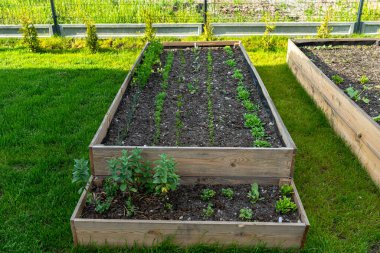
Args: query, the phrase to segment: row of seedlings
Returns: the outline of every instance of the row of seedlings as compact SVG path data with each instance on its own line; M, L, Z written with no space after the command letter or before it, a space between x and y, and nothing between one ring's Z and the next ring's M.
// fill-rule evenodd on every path
M244 114L244 126L250 129L252 136L254 139L253 146L258 147L271 147L271 144L265 140L266 135L265 131L264 124L258 115L259 105L255 105L251 102L250 98L251 94L247 88L244 84L244 77L241 70L237 66L236 62L234 58L234 54L233 49L229 46L225 46L224 50L228 56L228 60L226 62L227 65L233 69L233 73L232 77L238 81L237 92L237 98L241 103L246 110L248 112Z
M182 89L178 89L180 90L180 94L177 95L177 109L175 114L176 134L176 146L180 146L180 140L181 132L184 126L184 124L181 118L181 114L183 109L183 94L181 93ZM180 60L180 65L181 63L180 70L180 74L178 79L178 83L180 88L184 85L185 78L184 75L186 66L186 62L183 50L179 50Z
M160 64L160 56L163 51L163 45L158 41L152 41L147 48L143 56L142 63L137 66L132 83L133 88L137 89L131 98L132 102L126 116L127 118L124 130L120 133L118 139L120 144L125 138L128 134L130 126L131 126L133 117L137 107L137 103L139 99L143 89L144 89L152 73L153 66L156 64Z
M276 201L275 208L276 212L283 215L293 213L297 210L297 205L290 199L294 192L292 186L286 184L281 186L280 190L281 194L281 198ZM254 213L252 209L257 202L264 200L264 197L260 195L259 186L257 183L252 183L249 192L247 193L247 197L252 206L246 207L240 209L238 218L244 221L250 221L254 220ZM212 217L215 213L214 206L211 200L217 196L217 192L211 189L207 188L202 190L200 197L202 201L206 202L206 207L202 211L204 218L208 218ZM220 194L229 201L233 200L235 192L230 188L222 188ZM282 222L282 216L279 217L279 222Z
M207 84L208 108L208 118L209 138L211 146L214 145L215 136L214 121L213 107L212 98L213 85L212 84L213 61L212 56L211 49L208 50L207 59L207 81L206 79Z
M174 58L174 54L173 51L169 51L167 56L166 63L162 71L162 75L161 92L156 96L155 101L155 111L154 115L155 123L155 129L156 129L153 140L153 144L155 145L159 143L161 132L161 115L164 107L164 103L167 96L166 92L168 88L169 84L169 76Z

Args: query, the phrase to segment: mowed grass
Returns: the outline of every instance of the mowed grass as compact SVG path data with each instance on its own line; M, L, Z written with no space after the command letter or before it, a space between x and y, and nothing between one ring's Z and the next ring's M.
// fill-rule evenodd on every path
M167 243L153 248L138 248L113 250L108 248L73 248L69 220L78 198L77 189L71 185L71 171L74 158L87 157L87 147L125 76L137 56L138 51L115 51L91 55L84 52L64 52L37 54L27 53L24 49L0 50L0 239L0 251L31 252L67 251L88 252L120 252L124 251L139 252L226 252L269 252L265 249L209 246L204 245L183 249ZM298 83L286 65L286 49L281 47L275 52L264 52L256 48L257 41L246 41L247 49L298 148L296 159L295 180L311 224L304 252L366 252L380 243L380 192L341 139L337 137L321 111L317 108Z

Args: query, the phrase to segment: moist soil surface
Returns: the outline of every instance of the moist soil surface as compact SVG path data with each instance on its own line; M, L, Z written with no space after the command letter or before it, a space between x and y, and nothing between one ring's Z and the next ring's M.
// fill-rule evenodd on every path
M147 84L143 90L130 85L123 98L112 121L106 137L102 143L107 145L154 146L153 140L156 131L155 120L155 96L162 91L161 85L163 78L159 69L165 66L169 50L174 53L174 58L168 81L167 96L164 103L164 108L161 115L160 136L157 146L185 146L204 147L208 146L227 147L252 147L254 139L249 128L244 127L244 115L247 111L238 99L236 89L239 82L232 77L234 68L229 66L224 62L228 59L227 53L220 47L214 48L199 48L198 54L191 48L181 49L165 49L160 57L161 63L153 66L154 73L150 76ZM280 147L284 146L267 102L262 96L257 79L251 75L249 67L240 49L235 47L233 57L236 62L236 66L244 76L244 84L249 90L251 95L250 99L254 104L258 104L260 109L257 113L264 125L266 134L265 140L269 142L272 147ZM210 139L207 85L208 72L207 67L207 58L208 50L211 51L213 66L211 76L212 94L211 94L214 131L214 139Z
M380 46L374 45L344 45L340 46L312 46L302 47L301 49L331 80L333 75L338 75L344 79L343 83L336 85L344 91L351 86L356 90L363 91L363 86L359 80L364 74L369 80L365 85L371 89L362 92L362 96L369 99L369 103L367 104L362 101L355 101L369 116L374 117L380 115Z
M167 220L202 221L206 220L219 221L239 221L240 208L250 208L253 212L253 218L249 221L274 222L278 222L280 217L282 217L282 222L299 222L299 213L295 212L290 214L280 214L275 211L275 207L276 201L280 199L281 194L277 185L271 185L259 186L260 200L253 204L249 200L247 196L250 189L250 185L198 185L180 185L176 191L168 193L167 197L163 198L152 194L131 193L132 203L137 207L134 217L127 217L126 212L125 203L129 196L125 196L119 191L113 200L110 208L106 213L100 214L96 212L94 204L86 204L82 213L82 218L107 219L131 219L154 220ZM208 201L200 200L202 189L213 189L216 193L215 197ZM98 199L105 199L105 194L102 186L97 187L93 185L91 191ZM230 200L221 194L222 188L231 188L234 192L234 198ZM203 209L207 208L208 203L212 203L214 210L214 215L206 218L203 214ZM165 203L169 203L173 206L171 210L165 208Z

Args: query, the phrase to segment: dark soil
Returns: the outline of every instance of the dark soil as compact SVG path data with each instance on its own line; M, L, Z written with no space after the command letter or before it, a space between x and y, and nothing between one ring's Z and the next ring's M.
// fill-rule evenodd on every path
M155 145L162 146L194 146L203 147L207 146L228 147L252 147L253 141L250 130L244 127L244 113L248 113L236 98L237 81L232 78L233 69L224 63L228 58L223 48L212 48L213 65L212 82L213 89L212 96L215 134L214 143L212 144L209 135L207 83L207 53L210 48L200 48L199 58L197 58L192 47L185 49L169 49L174 51L174 61L169 76L169 84L162 114L161 133L159 142ZM162 75L156 71L151 76L146 87L141 92L140 96L133 102L134 98L139 91L134 87L128 89L124 96L112 122L106 137L102 143L106 145L127 145L136 146L153 145L153 138L155 131L154 113L155 109L155 96L161 91ZM251 91L251 102L259 104L261 109L259 115L265 126L267 136L266 140L274 147L280 147L284 146L272 115L266 101L262 96L256 78L251 75L249 68L240 49L234 49L234 57L237 63L237 67L243 71L245 85ZM183 125L178 132L176 121L176 111L180 111L180 119ZM161 67L165 65L169 48L161 55ZM196 92L190 92L189 84L195 88ZM180 98L183 103L180 109L177 103ZM152 69L157 70L160 66L156 65ZM135 111L130 110L135 103Z
M361 94L371 101L367 104L362 101L355 102L370 116L373 117L380 115L380 46L372 45L342 45L340 46L332 46L323 47L309 46L301 48L304 53L331 79L333 75L338 75L344 79L344 83L338 85L343 91L349 87L352 87L357 90L363 90L363 86L359 80L363 75L368 76L369 82L365 85L371 88Z
M137 208L135 215L129 218L126 216L125 203L129 196L123 196L120 191L112 202L110 209L104 214L95 213L95 204L86 204L83 210L82 218L129 219L166 220L183 220L188 221L193 220L234 221L239 221L240 208L250 208L253 212L253 217L251 221L274 222L278 222L280 217L282 217L282 222L299 222L299 212L283 215L275 212L275 203L280 197L279 186L259 186L261 200L252 205L247 197L251 185L180 185L176 191L169 193L166 199L153 195L134 193L132 196L132 201ZM209 201L204 201L200 198L202 190L207 188L216 191L216 196ZM231 188L234 192L234 196L232 200L228 199L221 194L221 188ZM93 186L92 191L97 198L104 199L105 195L101 186L99 187ZM210 217L204 217L203 211L207 206L209 202L213 204L214 214ZM172 204L172 210L165 209L165 203Z

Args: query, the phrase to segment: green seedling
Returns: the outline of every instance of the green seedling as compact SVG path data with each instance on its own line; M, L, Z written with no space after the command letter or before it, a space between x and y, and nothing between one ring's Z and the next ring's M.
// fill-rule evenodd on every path
M203 191L202 189L201 195L201 199L205 201L207 201L214 197L216 194L216 192L214 190L210 189L204 189Z
M231 57L233 56L233 51L231 47L230 46L226 46L225 45L224 50L230 58Z
M213 205L210 203L208 203L207 208L202 210L203 212L203 216L206 217L211 217L214 213Z
M369 82L369 78L365 75L362 75L359 80L359 82L363 85L367 84Z
M173 191L176 190L179 184L180 177L179 176L176 172L177 171L176 164L173 158L168 158L169 157L165 154L161 154L160 156L160 160L154 162L157 164L154 168L153 183L156 194L160 195L164 195L168 193L169 191Z
M129 217L129 218L134 216L137 208L134 205L130 196L127 201L126 199L125 206L126 212L126 216Z
M249 195L247 195L251 202L252 203L256 203L259 199L259 187L257 183L253 183L251 186L251 188L248 194Z
M236 66L236 63L234 59L230 59L226 61L226 63L229 67L233 67L232 68Z
M361 96L364 91L369 89L368 87L364 85L363 88L365 88L361 91L357 90L352 87L347 88L345 91L350 98L357 102L361 101L367 104L371 101L368 98L364 97Z
M255 140L254 142L254 146L256 147L260 147L262 148L267 147L271 147L271 145L268 141L262 140Z
M377 116L372 118L375 120L373 121L380 122L380 115Z
M280 190L282 195L284 196L288 196L288 197L290 196L294 193L293 189L294 188L290 185L285 184L281 186Z
M106 200L104 201L100 200L96 200L95 205L96 203L95 211L98 213L102 214L108 211L110 207L111 203L113 199L111 198L106 198Z
M238 80L243 80L244 76L243 78L243 75L239 69L235 69L233 74L232 77Z
M240 211L239 218L243 220L251 220L253 216L253 212L252 209L247 208L244 208L240 209Z
M333 75L332 78L333 82L338 85L343 83L344 81L344 79L338 75Z
M187 86L187 87L189 91L189 93L193 95L193 94L197 93L198 89L191 83L190 82Z
M283 198L277 201L276 204L276 212L280 213L285 214L293 212L297 210L297 207L295 203L289 198L285 196L283 196Z
M89 160L83 159L75 159L74 162L74 168L72 174L72 183L75 184L80 185L80 187L78 191L79 194L81 194L90 176L88 161Z
M262 126L262 123L260 118L255 114L250 113L246 113L245 115L244 113L245 124L244 122L245 127L249 128L260 127Z
M223 196L229 199L229 200L233 199L234 193L234 191L230 188L223 188L221 191Z

